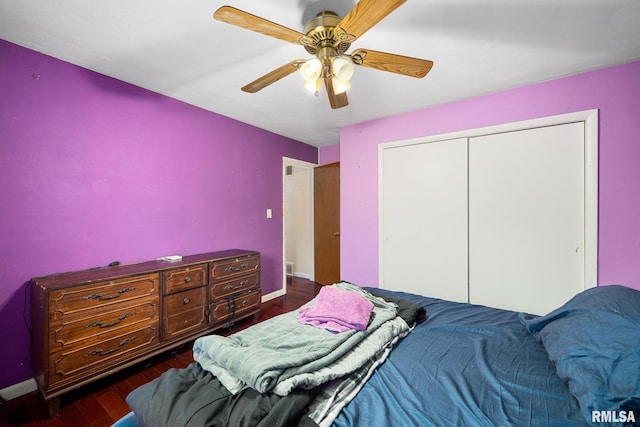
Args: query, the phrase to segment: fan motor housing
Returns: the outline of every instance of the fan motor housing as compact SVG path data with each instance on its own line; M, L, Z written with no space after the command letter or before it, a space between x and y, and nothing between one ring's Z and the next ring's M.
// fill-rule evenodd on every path
M324 11L319 13L306 24L304 28L305 34L313 40L313 45L306 44L304 47L310 54L315 55L320 51L326 48L331 48L335 51L335 55L340 55L347 51L351 43L337 38L334 31L335 27L339 25L341 18L335 12L329 11Z

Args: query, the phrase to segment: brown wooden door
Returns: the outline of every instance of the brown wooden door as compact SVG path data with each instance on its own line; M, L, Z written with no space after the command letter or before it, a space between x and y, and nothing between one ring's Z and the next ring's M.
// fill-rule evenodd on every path
M340 281L340 162L316 167L314 171L314 248L315 270L315 281L322 284L332 284Z

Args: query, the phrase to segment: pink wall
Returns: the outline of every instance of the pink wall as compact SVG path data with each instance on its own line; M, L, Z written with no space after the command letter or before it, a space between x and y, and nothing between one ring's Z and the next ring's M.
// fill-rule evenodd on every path
M0 40L0 275L0 342L4 344L0 357L0 389L31 377L29 363L19 365L29 348L29 335L22 318L26 284L30 277L106 265L115 260L129 264L171 254L190 254L235 247L262 251L262 285L264 294L281 288L282 280L282 205L282 156L316 163L318 154L317 148L291 140L78 67ZM266 219L266 208L273 209L273 219Z
M341 129L340 159L341 163L341 275L343 279L362 285L378 286L378 240L377 147L379 143L444 133L591 109L599 109L599 279L599 284L617 283L640 289L640 61L461 101L348 127Z

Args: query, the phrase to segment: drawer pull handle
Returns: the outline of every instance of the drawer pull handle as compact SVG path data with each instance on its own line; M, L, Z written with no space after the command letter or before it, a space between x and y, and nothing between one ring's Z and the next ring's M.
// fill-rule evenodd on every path
M133 341L135 339L132 337L120 341L117 347L104 351L103 349L99 348L92 351L84 355L84 357L88 357L98 355L98 356L102 356L110 354L118 350L123 346Z
M190 301L190 299L189 298L185 298L184 297L183 302L185 305L189 303Z
M132 312L126 313L121 315L119 318L120 322L121 321L127 318L135 315L137 313L134 311Z
M190 276L186 276L184 280L186 283L189 283L191 280Z
M114 295L109 295L105 296L104 297L102 293L97 293L88 295L84 298L85 300L96 299L102 301L109 300L117 298L123 294L129 292L133 291L137 288L133 287L135 288L123 288L118 291L118 294Z
M119 317L117 321L114 321L104 324L100 321L95 321L84 325L84 328L95 327L102 328L106 328L114 326L122 322L123 320L136 314L135 310L134 312L131 312L123 314Z
M237 286L229 285L225 286L224 290L235 290L240 289L250 282L247 280L242 280Z
M230 266L225 267L224 271L230 271L237 272L241 271L245 269L249 266L249 263L242 263L244 264L240 264L238 267Z

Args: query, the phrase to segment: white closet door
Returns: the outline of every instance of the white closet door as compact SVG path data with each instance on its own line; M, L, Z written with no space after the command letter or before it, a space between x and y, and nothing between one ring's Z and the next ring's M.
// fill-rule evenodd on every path
M380 288L399 290L456 301L468 301L467 271L467 138L386 148L380 151L381 191L380 231L382 238L380 252Z
M572 123L561 125L469 138L469 294L470 302L538 314L544 314L561 305L574 295L584 289L584 235L585 231L584 174L584 123Z

